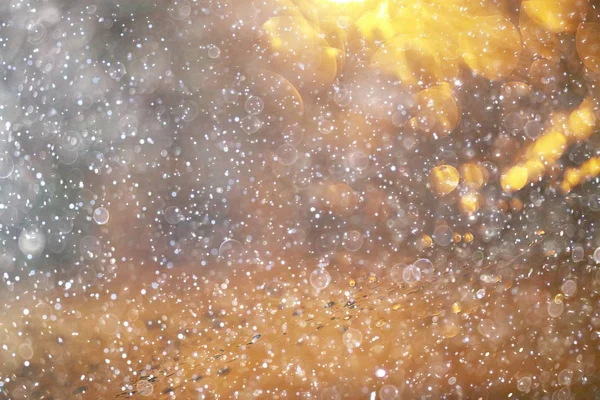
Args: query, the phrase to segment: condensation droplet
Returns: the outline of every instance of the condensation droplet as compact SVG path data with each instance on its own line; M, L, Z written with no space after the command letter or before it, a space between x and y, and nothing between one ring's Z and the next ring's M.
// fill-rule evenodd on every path
M86 236L80 241L80 245L81 253L88 259L93 260L97 258L101 255L102 251L102 245L99 239L93 236Z
M264 102L263 101L260 97L256 96L250 96L246 99L245 104L245 109L247 113L252 115L256 115L260 114L263 110L264 106Z
M433 233L433 239L436 244L440 246L447 246L452 243L453 237L453 232L451 228L446 225L441 225L436 227Z
M106 224L109 220L110 216L109 212L106 208L102 207L99 207L94 210L93 217L94 220L97 224L102 225Z
M262 122L257 116L253 115L248 115L244 117L243 117L240 122L242 129L248 134L253 134L257 132L262 126Z
M536 121L532 120L533 121L528 121L525 125L524 129L525 135L529 138L533 140L537 139L541 134L543 129L543 125L540 123Z
M211 59L215 59L220 57L221 51L219 47L213 45L209 47L208 51L208 55Z
M579 262L583 260L584 258L585 252L582 246L577 246L573 248L572 255L572 260L575 262Z
M298 125L289 125L284 129L282 133L283 139L286 143L297 145L302 141L304 134L303 128Z
M25 360L30 360L33 356L33 349L31 345L27 343L23 343L19 345L18 352L21 357Z
M405 267L402 272L402 280L406 283L410 285L413 285L420 281L422 276L421 271L418 267L413 264L412 264Z
M336 387L327 387L322 390L320 398L322 400L339 400L342 398L341 397Z
M562 284L561 288L561 292L567 297L571 297L574 296L577 290L577 284L575 281L571 280L567 280Z
M559 385L566 386L570 386L572 382L573 375L573 371L572 370L567 368L560 371L558 375L558 381Z
M321 119L318 124L318 131L325 135L330 134L334 129L334 125L332 121L325 119Z
M293 164L297 161L298 157L298 152L295 146L288 144L283 144L277 149L278 161L283 165L289 166Z
M363 243L363 237L361 233L355 230L353 230L344 233L343 241L343 245L346 250L353 252L358 251L362 247Z
M391 385L385 385L380 389L379 393L381 400L394 400L399 398L399 392L397 388L395 386Z
M517 383L517 389L522 392L527 393L531 390L532 379L528 375L524 377L520 378Z
M13 172L14 168L14 163L12 159L8 154L4 153L0 153L0 179L5 179L9 177L10 177Z
M426 258L422 258L417 260L413 263L413 266L417 268L420 273L421 280L422 279L427 279L433 275L434 270L434 266L432 262L428 259Z
M185 218L182 214L179 208L175 206L170 206L165 209L164 213L166 221L171 225L175 225L185 220Z
M405 284L403 276L404 269L408 266L406 264L398 263L394 265L393 265L390 271L390 276L393 281L397 284Z
M232 259L240 256L243 251L243 247L242 243L237 240L233 239L227 239L223 241L219 248L219 256L225 259Z
M141 380L136 384L136 389L141 396L148 396L152 395L153 391L153 387L152 383L146 380Z
M346 347L350 349L353 349L358 347L362 344L363 336L361 332L353 328L349 328L343 335L343 342Z
M483 336L487 338L492 338L493 335L496 330L496 325L494 321L490 319L485 319L481 321L480 322L478 326L478 332Z
M556 397L553 396L553 400L554 400L554 397L557 400L565 400L569 399L571 393L569 388L565 387L564 387L555 392Z
M318 268L312 272L310 276L310 282L313 287L318 290L324 289L330 284L331 280L331 276L328 271L323 268Z
M547 310L549 315L554 318L557 318L561 316L563 312L565 307L564 302L557 302L554 300L550 300L548 303Z
M125 65L120 62L116 62L109 67L109 71L108 72L110 77L113 79L118 81L124 77L127 71Z
M18 240L19 249L20 249L22 253L28 256L36 257L40 255L43 251L45 247L46 243L46 237L44 233L36 226L31 226L27 228L22 230Z

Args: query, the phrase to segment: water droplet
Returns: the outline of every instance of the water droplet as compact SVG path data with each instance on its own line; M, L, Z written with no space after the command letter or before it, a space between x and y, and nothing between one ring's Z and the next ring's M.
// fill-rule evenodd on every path
M334 125L332 121L325 119L321 119L318 124L318 129L322 134L327 135L334 131Z
M153 387L152 383L146 380L140 380L136 385L136 389L138 393L142 396L148 396L152 395L153 391Z
M278 161L283 165L289 166L293 164L297 161L298 157L298 152L295 146L288 144L283 144L277 149Z
M318 268L312 272L310 276L310 282L313 287L318 290L324 289L330 284L331 280L331 276L328 271L323 268Z
M46 237L44 233L36 226L31 226L22 230L18 240L19 249L20 249L22 253L28 256L36 257L40 255L43 251L45 247L46 243Z
M243 252L243 247L242 243L237 240L233 239L227 239L223 241L219 248L219 256L227 260L234 259L240 257Z
M574 296L577 290L577 284L575 281L571 280L567 280L562 284L561 289L562 293L567 297L571 297Z
M434 266L432 262L428 259L426 258L421 258L423 259L419 259L413 263L413 266L417 268L420 273L420 278L423 279L427 279L433 275L434 270Z
M262 126L262 122L257 116L253 115L248 115L244 117L243 117L240 122L242 129L248 134L253 134L257 132Z
M346 347L350 349L356 348L360 346L362 342L363 338L363 336L361 332L355 329L351 328L350 327L343 335L343 342Z
M570 389L566 387L564 388L562 388L555 392L556 398L556 400L565 400L569 399L570 395ZM554 395L553 398L554 400Z
M261 113L263 111L264 105L263 99L257 96L250 96L246 99L245 104L245 108L246 112L252 115L257 115Z
M565 307L564 302L561 302L563 301L557 303L555 300L552 300L548 302L547 309L549 315L554 318L557 318L561 316L563 312Z
M573 375L573 371L572 370L567 368L560 371L558 375L558 381L559 385L566 386L570 386L572 382Z
M107 209L103 207L99 207L95 209L93 214L93 218L96 223L100 225L103 225L107 223L110 217L110 215Z
M127 114L120 118L117 124L118 129L120 133L126 137L133 137L137 135L139 122L135 115Z
M321 400L337 400L341 399L341 397L336 387L329 387L322 390L321 395Z
M102 245L99 239L93 236L86 236L80 241L80 245L81 253L88 259L92 260L97 258L101 255L102 251Z
M9 177L10 177L13 172L14 168L14 163L12 159L8 154L4 153L0 153L0 179L5 179Z
M343 245L346 250L353 252L358 251L362 247L363 243L363 238L360 232L356 231L357 230L353 230L344 233L343 241Z
M574 262L578 262L582 261L585 255L585 252L582 246L577 246L573 248L572 255L572 259Z
M98 321L98 325L102 333L110 337L115 336L119 332L120 328L120 322L117 316L112 314L104 314Z
M393 265L390 271L390 276L393 281L398 284L404 284L403 272L407 265L402 263L398 263L398 264Z
M227 103L231 104L235 104L239 98L239 93L236 89L232 88L226 88L228 89L223 89L222 94L223 94L223 98Z
M43 24L37 23L35 21L31 21L26 25L27 31L27 41L33 44L37 44L41 43L46 36L46 29Z
M440 246L448 246L453 240L453 232L451 228L446 225L441 225L436 227L433 233L433 239L436 244Z
M368 168L370 160L368 155L361 151L357 151L351 153L348 157L347 163L349 168L359 171L364 171Z
M599 247L597 248L596 248L593 254L593 258L596 263L600 263L600 247Z
M109 71L108 72L110 77L115 80L118 81L122 79L125 75L127 71L126 72L126 68L124 64L120 62L115 62L109 67Z
M22 343L21 345L20 343L18 350L18 354L25 360L30 360L33 356L33 349L31 345L27 343Z
M213 45L209 47L208 51L208 55L211 59L215 59L220 57L221 52L220 48L214 45Z
M301 142L304 135L304 130L299 125L295 124L294 125L290 125L285 128L282 133L283 138L285 142L296 145Z
M338 17L336 24L341 29L345 29L349 24L348 18L343 16Z
M392 124L397 127L401 128L402 127L408 122L409 118L408 114L407 112L403 110L404 111L397 111L392 114Z
M539 122L533 120L526 123L524 129L525 135L529 138L533 140L537 139L541 134L543 129L543 125Z
M185 218L178 207L172 206L170 206L165 209L164 213L166 221L171 225L175 225L185 220Z
M496 330L496 325L494 321L490 319L485 319L481 321L480 322L478 326L478 332L483 336L488 338L492 338L493 335Z
M517 383L517 389L522 392L527 393L531 390L532 379L528 375L524 377L520 378Z
M421 280L421 273L420 269L416 266L412 264L405 267L402 272L402 280L406 283L410 285L414 285L415 284Z
M397 388L395 386L391 385L385 385L380 389L379 393L381 400L395 400L399 398L399 392Z

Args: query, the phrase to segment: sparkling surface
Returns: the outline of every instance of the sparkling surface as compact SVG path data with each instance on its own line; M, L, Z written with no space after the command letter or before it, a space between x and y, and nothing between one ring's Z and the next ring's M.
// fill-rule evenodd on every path
M599 345L600 335L600 94L600 11L596 2L585 0L420 1L362 0L285 1L179 0L6 0L0 4L0 399L17 399L286 399L408 399L477 398L600 399Z

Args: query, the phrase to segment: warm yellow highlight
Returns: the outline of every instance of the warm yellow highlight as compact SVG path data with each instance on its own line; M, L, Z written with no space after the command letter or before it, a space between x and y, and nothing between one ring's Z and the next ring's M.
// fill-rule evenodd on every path
M589 3L589 0L524 0L521 5L521 12L525 12L533 21L546 30L555 33L574 32L579 24L585 17Z
M535 141L528 154L528 158L535 158L540 160L546 165L552 164L560 158L567 146L567 140L564 134L556 131L552 131L543 135Z
M524 166L518 165L509 169L506 173L502 175L500 179L500 183L504 191L508 192L512 192L517 191L521 189L527 184L528 180L528 170Z
M590 70L595 73L600 73L600 24L593 22L585 22L580 24L577 30L576 39L576 46L577 52L584 65Z
M476 192L468 192L460 196L459 203L459 207L462 212L467 215L473 215L478 211L481 206L483 199L480 193Z
M592 157L592 158L583 163L579 168L569 168L565 171L563 180L560 185L561 189L564 193L568 193L573 188L600 175L600 157Z
M458 170L452 166L448 165L441 165L432 169L430 173L430 181L433 192L439 196L446 196L457 188L460 178Z
M439 137L447 136L454 128L460 120L460 110L454 97L450 85L444 83L439 85L433 86L420 92L416 96L416 114L411 124L420 131L433 134Z
M473 25L467 29L463 30L460 35L459 44L464 62L476 73L492 80L502 78L510 74L516 67L521 51L521 38L518 30L510 20L500 14L491 16L473 19Z
M462 178L464 186L469 188L473 190L476 190L483 186L487 181L488 176L487 170L483 167L475 163L466 163L460 166L460 172Z
M578 108L571 113L568 119L568 131L569 139L579 141L587 139L593 132L596 122L596 117L595 117L593 104L590 99L585 99Z

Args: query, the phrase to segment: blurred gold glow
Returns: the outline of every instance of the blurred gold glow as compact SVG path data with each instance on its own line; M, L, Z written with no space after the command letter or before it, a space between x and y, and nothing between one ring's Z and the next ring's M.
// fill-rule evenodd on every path
M587 140L593 133L597 126L597 120L594 110L594 103L590 98L586 98L580 105L568 114L558 112L551 116L551 125L548 131L534 141L525 151L521 160L504 172L501 178L501 187L507 192L512 192L520 190L529 182L535 182L544 176L558 161L572 144ZM564 192L569 192L573 187L582 182L580 174L587 176L594 171L594 159L590 159L581 169L581 173L576 169L569 169L565 172L561 187Z
M460 166L460 174L463 180L463 184L467 187L473 190L476 190L482 187L487 181L487 170L483 167L475 163L466 163Z
M568 193L574 187L584 182L592 179L600 175L600 157L593 157L586 161L578 168L569 168L565 171L563 180L561 183L561 188L563 192Z
M439 196L445 196L449 194L457 188L460 178L458 170L452 166L448 165L441 165L432 169L430 173L430 181L433 191Z
M600 49L599 45L600 41L600 24L595 22L585 22L580 24L577 30L576 39L576 46L577 52L584 65L594 73L600 73Z
M585 17L589 3L589 0L527 0L522 2L521 6L522 12L524 12L536 23L548 31L555 33L572 32L576 30L578 25Z
M516 80L503 84L501 103L506 113L519 111L535 90L551 91L557 85L547 77L561 75L559 60L564 56L559 35L576 35L576 54L591 72L600 73L600 24L586 20L589 0L526 0L522 2L516 26L512 8L503 3L462 0L453 2L408 0L399 3L387 0L329 0L320 2L304 1L294 3L300 12L271 18L262 25L276 58L290 72L285 75L292 85L317 86L332 84L345 64L346 49L351 32L358 32L371 48L370 67L396 78L415 97L407 127L437 139L451 134L460 122L462 109L455 96L453 85L465 68L490 80L502 79L524 73L530 75L526 83ZM514 163L505 168L500 178L501 186L506 192L515 192L547 175L572 144L587 140L597 126L595 104L588 98L569 113L559 109L539 124L545 129L522 153ZM487 171L474 164L460 166L461 173L450 167L443 172L436 166L430 177L433 191L441 197L451 193L459 183L454 178L462 176L464 187L472 190L460 196L459 207L468 215L478 210L480 200L476 193L487 181ZM571 187L576 180L572 177L563 181Z
M527 184L528 180L528 170L524 166L518 165L511 168L505 173L500 177L500 183L504 191L510 192L517 191L521 189Z
M459 203L459 207L462 212L467 215L472 215L476 213L479 209L483 201L483 198L480 193L476 192L468 192L460 196Z
M493 80L508 76L516 67L521 51L521 38L518 30L510 20L500 14L491 16L472 19L472 26L461 32L459 41L464 61L474 72L487 78Z

